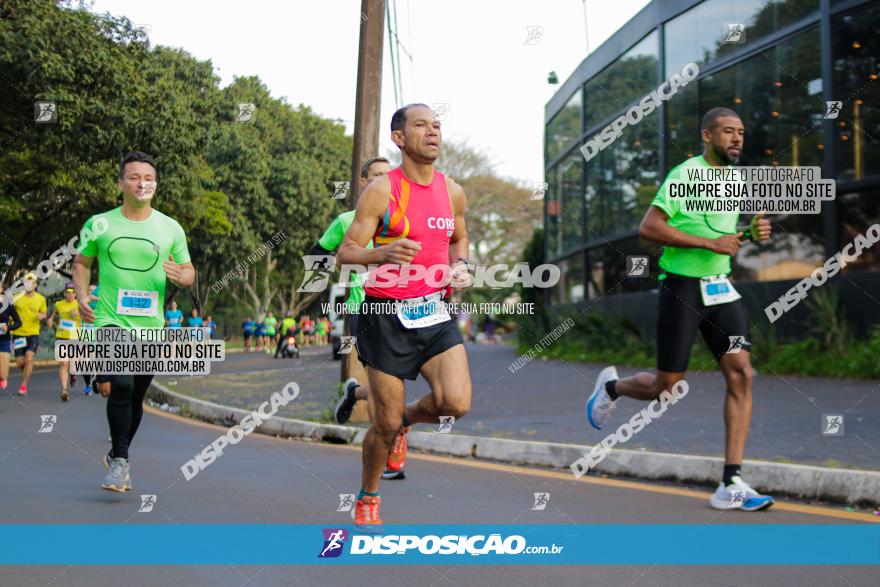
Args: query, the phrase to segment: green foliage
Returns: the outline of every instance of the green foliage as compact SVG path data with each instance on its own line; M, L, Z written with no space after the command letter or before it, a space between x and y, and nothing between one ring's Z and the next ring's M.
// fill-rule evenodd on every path
M774 328L756 328L752 334L752 364L758 372L770 375L793 375L874 379L880 377L880 325L873 328L865 339L858 340L851 335L845 322L841 322L836 293L828 291L812 305L816 336L785 344L778 342ZM518 332L518 350L523 353L559 324L570 317L576 324L554 343L542 351L541 356L554 359L624 365L650 369L655 367L655 343L644 339L638 326L625 316L611 316L595 310L584 316L570 307L560 311L556 321L542 330L526 331L521 328ZM692 349L689 367L690 371L709 371L718 369L717 364L699 336Z
M3 279L8 283L71 238L88 217L119 204L116 176L119 159L128 151L141 150L156 156L160 180L153 206L178 220L186 231L199 280L192 290L193 304L223 315L224 307L207 307L212 284L282 229L288 236L215 299L219 305L287 308L294 302L291 285L302 268L300 259L332 217L344 210L343 204L330 198L333 181L348 180L352 143L341 124L322 118L303 105L296 107L271 96L267 87L256 77L240 77L223 89L210 61L200 61L179 48L150 47L147 37L126 18L74 9L77 4L27 0L4 0L0 13L0 263L9 265ZM34 101L57 101L57 124L34 124ZM239 102L257 105L252 122L235 122Z

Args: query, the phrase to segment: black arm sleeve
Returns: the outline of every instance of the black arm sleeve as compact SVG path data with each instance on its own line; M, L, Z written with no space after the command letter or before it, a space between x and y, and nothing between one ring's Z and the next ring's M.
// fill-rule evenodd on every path
M8 310L9 320L9 326L8 331L16 330L22 326L22 322L18 313L14 306L10 306Z
M320 244L316 243L309 252L309 255L319 256L328 255L333 255L334 253L323 248Z

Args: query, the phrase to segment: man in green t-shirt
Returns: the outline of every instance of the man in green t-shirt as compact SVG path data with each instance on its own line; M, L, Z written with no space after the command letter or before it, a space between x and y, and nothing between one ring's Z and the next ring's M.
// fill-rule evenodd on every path
M337 216L311 251L311 255L325 255L334 253L341 244L348 229L355 217L355 211L351 210ZM343 394L335 408L335 419L340 424L348 422L357 400L366 400L369 396L369 388L351 377L343 385ZM354 333L357 318L365 295L363 287L364 279L363 275L354 273L351 277L352 283L347 301L349 332ZM360 170L359 186L359 194L376 178L387 174L392 169L386 158L376 157L366 161ZM390 479L404 478L405 474L401 468L386 467L383 478ZM368 243L366 248L372 248L372 243Z
M98 327L163 328L166 281L170 280L179 287L188 287L194 282L195 274L183 229L176 221L150 206L156 190L157 174L154 159L143 152L132 152L125 156L120 166L117 185L123 196L122 206L90 218L85 224L81 233L81 245L73 265L73 274L80 314L84 321ZM120 492L131 490L128 450L142 418L144 397L153 377L149 374L129 375L104 375L95 378L98 390L107 398L107 415L113 447L103 460L108 472L102 485L104 489ZM99 296L89 295L90 268L96 257L98 261Z
M657 338L657 374L643 372L619 380L614 366L602 370L586 406L588 422L597 430L603 427L619 396L648 401L659 399L666 405L672 393L682 398L689 390L684 379L694 338L699 330L719 364L727 384L724 414L726 429L725 464L722 479L709 504L716 509L764 510L775 502L772 497L759 494L742 479L741 472L752 409L752 371L746 314L739 295L730 282L731 260L737 253L743 236L755 241L764 241L770 238L771 224L759 214L753 218L748 228L737 229L738 212L706 213L689 211L678 187L711 175L703 172L736 164L741 154L744 140L744 126L739 116L728 108L713 108L704 115L700 131L705 150L702 155L689 159L671 170L641 222L640 237L665 246L659 264L662 270L659 287Z

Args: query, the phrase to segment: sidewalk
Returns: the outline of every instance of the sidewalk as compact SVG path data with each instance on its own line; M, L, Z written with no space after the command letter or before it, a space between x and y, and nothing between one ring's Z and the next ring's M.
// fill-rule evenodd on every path
M755 379L753 421L744 467L745 476L759 489L781 496L851 504L876 510L880 507L880 430L870 424L878 421L878 381L847 381L760 375ZM506 366L517 357L512 347L501 345L468 346L473 384L473 406L468 416L455 423L450 433L440 435L436 426L419 426L409 434L409 446L415 450L515 464L567 469L647 404L623 400L604 431L593 431L585 422L583 403L601 366L537 360L511 375ZM300 386L300 396L259 427L262 433L328 442L360 444L366 427L342 426L318 421L329 414L328 396L339 380L339 363L331 360L328 348L306 349L301 360L274 360L264 354L246 353L227 358L209 377L158 378L148 394L152 400L180 407L180 414L231 427L291 380ZM618 445L588 473L675 482L679 485L716 486L723 466L723 380L720 373L694 373L688 376L690 392L626 443ZM821 435L822 414L843 415L843 435ZM408 401L428 391L424 381L409 384ZM621 376L632 374L633 369L620 369Z
M747 458L779 462L880 471L880 381L838 380L760 374L755 377L752 427L746 451ZM595 431L586 424L584 402L602 365L534 360L512 375L506 366L518 357L511 345L467 345L473 381L473 404L469 415L454 424L453 433L496 438L593 445L647 404L623 398L604 431ZM289 381L296 381L302 390L298 400L281 410L279 416L318 421L339 376L339 361L331 361L329 348L304 350L302 359L277 359L254 353L232 355L207 378L191 377L159 378L165 386L184 395L243 409L252 409ZM689 373L689 394L620 448L723 458L724 434L723 414L724 382L720 372ZM822 414L843 414L844 426L842 436L821 435ZM408 401L429 391L422 378L407 385ZM620 376L631 375L638 370L619 366Z

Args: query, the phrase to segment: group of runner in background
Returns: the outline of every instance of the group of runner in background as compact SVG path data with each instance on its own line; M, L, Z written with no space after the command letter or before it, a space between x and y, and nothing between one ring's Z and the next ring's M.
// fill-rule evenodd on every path
M241 334L246 352L256 351L270 354L274 353L277 358L283 340L293 335L299 348L329 344L330 340L331 325L329 319L325 316L318 317L316 321L309 315L302 315L297 321L293 316L293 312L288 311L280 322L274 315L272 311L268 311L261 319L255 320L249 315L241 325Z

